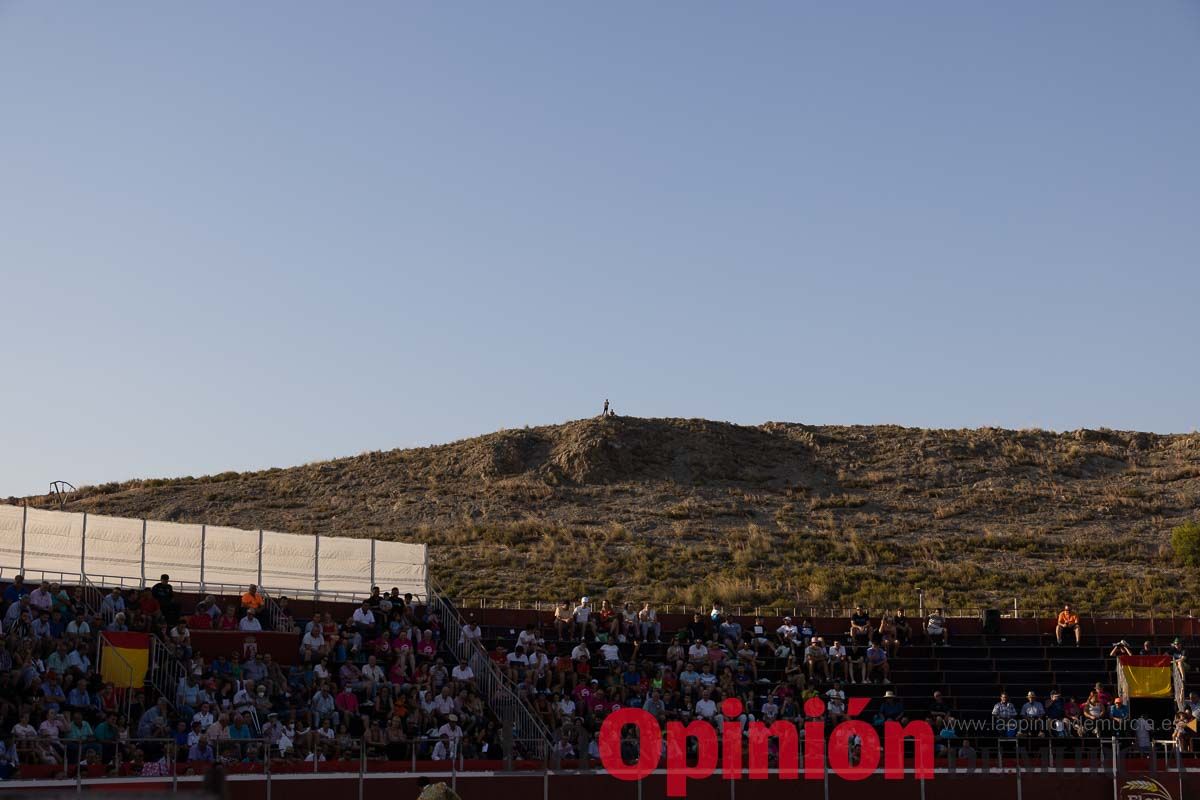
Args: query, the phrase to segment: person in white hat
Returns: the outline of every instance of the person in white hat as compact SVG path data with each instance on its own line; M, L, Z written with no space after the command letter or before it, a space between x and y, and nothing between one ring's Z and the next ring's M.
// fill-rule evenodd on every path
M459 745L464 734L463 730L459 725L457 714L452 713L446 716L447 721L438 729L437 733L439 737L446 737L449 743L450 756L452 758L456 757Z

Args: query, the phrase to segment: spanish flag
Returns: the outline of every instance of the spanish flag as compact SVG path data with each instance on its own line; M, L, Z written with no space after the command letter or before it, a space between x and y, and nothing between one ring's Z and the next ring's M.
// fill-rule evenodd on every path
M1120 670L1130 698L1169 698L1173 696L1172 679L1172 662L1168 655L1160 656L1119 656L1118 661Z
M100 670L102 680L119 688L142 688L148 667L150 642L149 634L128 632L103 632Z

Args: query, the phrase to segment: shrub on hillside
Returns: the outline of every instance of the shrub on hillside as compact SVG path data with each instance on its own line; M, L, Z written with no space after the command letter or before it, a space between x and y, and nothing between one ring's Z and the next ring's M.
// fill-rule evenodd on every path
M1192 521L1173 528L1171 542L1176 558L1184 565L1193 567L1200 566L1200 522Z

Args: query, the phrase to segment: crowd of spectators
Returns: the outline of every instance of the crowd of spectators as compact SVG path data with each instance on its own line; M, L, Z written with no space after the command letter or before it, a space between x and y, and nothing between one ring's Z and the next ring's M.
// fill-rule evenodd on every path
M519 688L550 731L555 731L555 752L562 758L579 758L579 730L586 730L594 758L597 733L606 715L621 707L640 707L662 722L704 720L719 728L724 721L721 702L736 697L744 710L738 722L787 720L804 724L804 701L818 697L824 704L823 718L831 727L847 717L847 692L862 683L891 684L891 665L914 639L946 646L950 632L943 612L938 608L925 620L912 620L899 608L874 616L859 607L841 630L818 631L810 619L784 618L781 625L769 629L761 617L746 629L718 603L665 638L656 610L649 604L616 608L604 599L597 608L586 595L577 603L559 602L552 615L553 639L547 643L539 626L531 623L512 640L499 642L488 654ZM904 700L887 689L870 721L881 727L886 721L907 721ZM463 632L464 640L481 640L477 626L469 622Z
M452 657L435 614L395 588L385 594L377 587L351 611L296 618L286 597L269 598L252 584L239 596L182 603L165 574L154 586L94 593L45 582L31 587L19 576L0 594L0 777L12 775L20 764L47 764L63 772L150 774L203 769L209 763L260 765L267 757L284 762L372 759L499 759L502 734L478 690L477 661ZM677 630L666 631L651 604L616 606L584 597L577 603L559 603L547 627L532 623L489 649L479 626L468 618L455 645L487 655L554 734L554 754L563 759L582 757L581 741L595 759L597 734L606 716L621 707L639 707L663 722L704 720L720 730L723 722L823 721L830 729L848 718L848 700L857 693L879 698L862 718L877 726L923 716L933 725L943 753L954 743L968 751L954 708L939 691L910 709L891 681L893 664L903 664L912 642L949 648L952 636L942 608L914 621L898 607L876 615L859 606L841 625L819 631L811 619L786 617L771 627L760 617L746 627L718 603ZM1003 694L991 711L994 736L1068 737L1115 729L1146 738L1124 704L1098 684L1083 703L1052 689L1045 702L1032 690L1019 705ZM176 685L123 688L102 681L97 663L98 637L103 632L145 632L179 663L183 674ZM204 657L191 639L201 629L254 634L267 630L294 636L294 663L282 664L255 647ZM1176 719L1176 738L1189 745L1199 710L1194 697ZM738 699L743 710L734 721L723 718L722 701ZM820 699L821 713L808 717L806 700ZM1177 641L1166 651L1182 664L1183 646ZM1056 633L1076 630L1059 618ZM1111 654L1133 651L1120 641Z
M378 587L345 619L327 612L314 619L295 619L286 598L269 599L252 584L241 596L224 600L211 595L184 609L166 574L153 587L111 590L87 603L83 589L46 583L31 587L19 575L4 589L0 606L0 777L12 776L21 764L53 765L62 773L160 774L175 768L201 771L208 763L259 764L269 756L281 762L374 759L500 758L499 729L480 696L473 671L442 648L438 617L397 589L383 595ZM183 673L177 684L162 691L148 679L144 687L122 688L102 681L97 661L98 637L103 632L143 632L158 639L163 652L175 657ZM268 629L295 636L296 663L285 666L256 648L238 647L205 659L192 644L192 631L209 630L255 633Z

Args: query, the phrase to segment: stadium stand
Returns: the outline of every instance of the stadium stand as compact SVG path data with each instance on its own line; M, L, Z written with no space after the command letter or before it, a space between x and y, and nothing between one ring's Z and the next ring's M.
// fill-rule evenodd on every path
M0 651L0 737L5 742L0 776L25 777L85 774L154 775L176 768L195 774L218 761L242 769L262 766L268 746L277 772L292 765L359 761L360 757L387 762L494 760L500 755L498 722L483 702L471 668L457 662L441 642L439 618L409 594L370 592L358 605L328 605L319 614L313 604L274 600L251 586L240 596L184 595L174 591L167 576L152 587L92 591L46 583L30 585L20 576L3 587L0 620L5 641ZM100 660L116 658L100 638L129 632L148 634L149 667L126 687L115 686Z
M861 718L880 726L887 720L927 719L935 726L940 756L982 747L1056 750L1060 755L1103 748L1114 736L1129 753L1147 753L1155 742L1175 741L1184 754L1193 754L1194 719L1200 708L1194 695L1176 715L1174 700L1116 700L1114 639L1137 637L1151 653L1177 653L1176 667L1190 675L1184 640L1174 631L1153 633L1151 620L1094 620L1079 642L1060 647L1055 640L1056 619L1003 619L998 631L985 635L980 619L944 619L937 609L922 621L863 613L861 617L810 619L735 617L724 614L718 604L708 614L662 615L584 598L573 604L559 603L554 612L479 610L467 613L478 623L480 644L507 672L555 737L555 753L565 759L580 757L578 730L586 730L595 757L595 736L606 715L623 706L642 707L662 721L705 719L719 725L721 699L738 697L747 711L741 719L804 721L803 701L816 696L827 703L825 719L829 729L844 718L847 698L865 697L871 700ZM1013 698L1011 714L1000 699L1005 692ZM1184 620L1189 640L1195 640L1192 620Z

